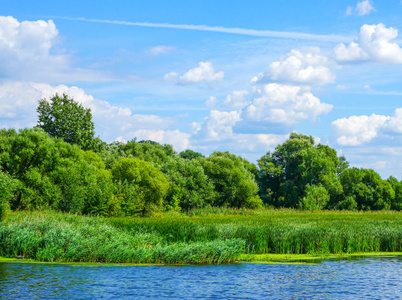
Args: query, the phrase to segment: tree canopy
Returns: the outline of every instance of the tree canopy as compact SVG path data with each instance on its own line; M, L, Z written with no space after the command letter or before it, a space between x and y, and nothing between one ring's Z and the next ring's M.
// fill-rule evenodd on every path
M40 99L37 107L38 119L38 127L42 128L47 133L52 137L57 137L62 139L67 143L79 145L83 150L91 149L94 144L94 124L92 121L92 116L90 108L85 108L73 99L64 94L61 97L57 94L48 101L45 99Z

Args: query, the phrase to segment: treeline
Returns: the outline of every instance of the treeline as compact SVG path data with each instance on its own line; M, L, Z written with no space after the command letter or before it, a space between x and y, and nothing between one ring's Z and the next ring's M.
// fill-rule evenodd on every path
M18 130L10 129L0 129L0 216L4 218L9 210L52 210L82 214L109 216L147 215L160 210L186 211L209 206L240 208L284 207L310 210L331 209L354 210L380 210L385 209L402 210L402 185L394 176L384 181L374 170L359 168L350 168L344 156L338 157L336 151L328 146L315 143L313 137L295 133L291 134L288 140L260 158L257 165L229 152L215 152L206 157L189 149L178 154L171 145L164 145L151 141L140 141L132 140L126 143L115 142L108 144L95 137L91 112L67 96L56 95L48 101L41 99L37 109L39 122L35 128Z

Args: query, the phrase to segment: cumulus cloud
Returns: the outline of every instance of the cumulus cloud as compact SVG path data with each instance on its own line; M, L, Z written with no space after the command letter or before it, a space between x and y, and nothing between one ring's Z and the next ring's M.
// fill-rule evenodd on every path
M157 46L156 46L149 49L149 53L154 56L160 55L162 54L166 54L175 50L176 50L176 47L161 45Z
M133 136L137 137L138 140L151 140L163 144L168 144L173 145L176 150L181 152L182 151L191 148L189 139L191 134L184 133L177 130L151 130L141 129L132 133Z
M370 14L372 11L376 11L375 10L370 0L364 0L362 1L357 3L355 8L348 6L346 10L345 15L355 15L362 16Z
M389 117L381 115L372 114L371 116L352 116L348 118L344 118L336 120L331 123L331 129L336 138L337 143L342 146L356 146L368 142L377 137L379 129L385 124Z
M395 110L392 116L379 115L373 114L369 116L364 115L360 116L353 116L336 120L331 123L331 130L338 144L344 146L359 146L380 139L384 142L395 140L395 138L402 135L402 107Z
M147 115L133 114L129 108L116 106L111 105L109 102L97 99L90 95L86 94L83 89L76 87L69 87L65 85L52 86L48 84L21 82L11 82L0 85L0 127L15 128L31 127L37 124L36 108L38 100L43 98L49 99L56 94L62 95L64 93L91 110L96 129L96 133L104 140L109 142L117 139L124 140L130 140L136 137L140 139L149 139L159 142L172 144L176 149L181 149L189 147L189 135L178 130L169 130L169 127L174 123L172 119L168 118L164 118L154 115Z
M205 118L203 122L197 126L200 129L196 132L199 137L210 140L220 140L225 139L233 135L233 127L240 119L240 112L236 111L224 112L226 111L211 110L209 116Z
M211 110L209 116L199 123L193 123L192 126L196 131L190 140L192 145L197 149L202 150L207 150L226 151L230 149L237 152L241 151L250 152L254 152L259 151L264 153L287 139L288 135L268 134L248 134L236 133L233 129L236 124L241 121L241 111L231 111L227 112L223 111Z
M240 109L246 106L247 104L246 96L249 94L248 91L244 90L241 90L237 91L233 91L233 93L227 96L225 100L223 101L223 105L224 105L228 107Z
M254 122L273 123L278 123L286 125L290 125L295 124L302 120L308 119L311 120L315 120L319 115L326 114L332 110L333 105L321 102L320 99L314 96L307 87L284 85L275 83L271 83L259 88L254 88L252 102L245 110L244 114L246 119Z
M285 83L308 84L316 84L320 85L332 82L335 80L335 76L331 71L329 67L330 62L327 57L320 54L320 50L317 48L311 48L306 53L299 50L292 50L278 61L271 63L266 72L260 74L252 79L252 83L271 82L273 81Z
M71 59L69 55L58 53L56 45L59 43L59 33L56 26L52 20L25 21L19 22L16 18L0 16L0 77L12 78L13 80L26 81L68 82L71 81L101 81L110 80L111 77L96 71L81 69L76 69L71 66Z
M16 19L12 17L6 17L0 16L0 73L3 75L14 75L36 67L43 68L43 63L54 65L63 65L65 62L65 57L60 55L51 55L49 51L53 46L58 35L58 31L52 19L46 22L42 20L36 21L26 21L20 22Z
M200 62L198 66L189 70L181 76L176 72L172 72L165 75L164 78L166 81L175 82L182 84L191 84L203 82L219 81L224 78L224 72L222 71L216 72L211 62Z
M354 42L351 42L348 46L342 43L337 45L334 50L335 59L340 62L367 61L372 61L386 63L402 63L402 48L396 43L389 42L398 36L398 30L391 27L387 28L384 24L380 23L377 25L368 25L366 24L361 27L358 39Z

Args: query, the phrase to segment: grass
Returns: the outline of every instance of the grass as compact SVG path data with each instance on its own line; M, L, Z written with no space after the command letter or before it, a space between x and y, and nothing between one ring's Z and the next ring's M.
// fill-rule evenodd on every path
M347 254L402 252L402 213L386 211L376 212L336 212L332 211L308 212L289 210L263 210L259 211L241 210L216 210L190 212L189 214L162 214L146 218L109 218L87 217L49 212L13 212L6 222L0 223L0 256L13 258L19 255L41 261L70 262L194 264L228 263L240 260L247 261L279 261L296 255L310 257L326 257L331 254L341 256Z

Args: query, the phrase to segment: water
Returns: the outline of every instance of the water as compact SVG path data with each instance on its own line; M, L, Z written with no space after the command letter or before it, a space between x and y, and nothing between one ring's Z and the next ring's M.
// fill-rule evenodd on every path
M0 299L60 299L92 299L103 298L136 299L398 299L402 298L402 257L384 257L382 258L367 258L350 260L328 261L312 265L289 265L243 264L211 266L187 266L177 267L155 266L109 266L83 267L68 265L0 263Z

